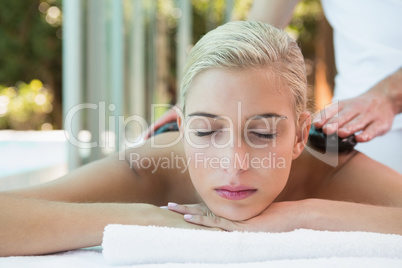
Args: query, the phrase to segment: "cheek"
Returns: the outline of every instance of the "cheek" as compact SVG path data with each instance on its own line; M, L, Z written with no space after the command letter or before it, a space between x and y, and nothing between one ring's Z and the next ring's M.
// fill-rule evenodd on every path
M277 138L276 144L262 150L254 150L255 163L250 163L253 171L255 172L255 176L260 182L261 187L265 190L267 200L270 199L275 199L285 186L287 182L292 164L293 148L294 143L292 139L292 135L288 135Z
M209 168L205 161L206 156L204 150L195 148L184 141L184 149L188 166L188 169L190 176L192 182L197 191L200 192L201 191L200 187L204 186L210 172Z
M288 131L282 136L278 139L276 148L274 148L275 152L286 159L287 165L291 166L290 165L292 161L296 135L294 129Z
M275 141L270 143L266 148L260 149L253 149L253 155L255 156L256 162L260 161L263 172L270 174L277 173L288 173L290 170L290 168L293 158L294 135L288 134L277 138Z

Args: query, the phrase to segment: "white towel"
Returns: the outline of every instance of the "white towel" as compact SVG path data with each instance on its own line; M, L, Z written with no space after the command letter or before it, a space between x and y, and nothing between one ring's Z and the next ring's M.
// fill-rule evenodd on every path
M150 226L120 225L107 225L103 237L103 255L107 262L114 265L160 263L233 263L256 262L271 260L339 257L402 258L402 236L398 235L363 232L335 232L300 229L290 232L282 233L220 232L212 231Z

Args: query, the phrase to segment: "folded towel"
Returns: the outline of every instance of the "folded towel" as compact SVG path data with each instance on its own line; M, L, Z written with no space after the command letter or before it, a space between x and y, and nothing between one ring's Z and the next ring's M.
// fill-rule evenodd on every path
M272 260L341 257L402 258L402 236L398 235L363 232L335 232L300 229L290 232L282 233L252 232L223 232L151 226L117 225L107 225L103 237L103 255L107 262L114 265L157 263L231 263L256 262Z

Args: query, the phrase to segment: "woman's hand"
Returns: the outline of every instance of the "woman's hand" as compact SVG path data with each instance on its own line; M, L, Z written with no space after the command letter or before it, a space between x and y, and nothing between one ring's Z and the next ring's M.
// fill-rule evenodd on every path
M188 222L197 225L211 227L229 231L275 232L286 232L301 228L316 230L339 231L361 231L394 234L398 234L402 235L402 229L400 223L402 220L402 207L389 207L341 201L318 199L306 199L298 201L290 201L273 203L260 214L252 218L242 221L232 221L221 217L215 216L207 212L206 207L201 205L181 205L171 204L168 206L169 210L184 214L184 219Z
M169 210L162 207L160 208L149 205L150 209L144 216L148 218L149 220L146 225L150 225L150 224L158 226L162 226L178 228L193 229L201 229L217 231L221 229L211 226L195 225L185 220L181 214Z
M252 218L242 221L234 221L214 215L204 204L186 205L180 205L173 203L168 203L168 209L184 215L184 219L188 222L197 225L216 228L228 231L252 231L257 232L261 231L268 232L282 232L291 231L300 228L304 228L305 213L303 213L304 209L304 201L293 201L289 202L283 202L273 203L260 214Z

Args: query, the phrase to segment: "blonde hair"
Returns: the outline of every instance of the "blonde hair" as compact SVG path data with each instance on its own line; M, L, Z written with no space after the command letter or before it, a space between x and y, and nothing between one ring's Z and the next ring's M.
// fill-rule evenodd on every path
M257 69L270 68L273 72L286 87L290 89L295 109L295 113L297 117L306 110L307 102L307 83L304 60L300 50L295 41L288 36L285 32L274 27L268 24L255 21L233 21L225 24L209 32L199 40L189 53L182 76L180 88L179 104L184 114L186 97L196 76L203 71L213 68L253 68Z

